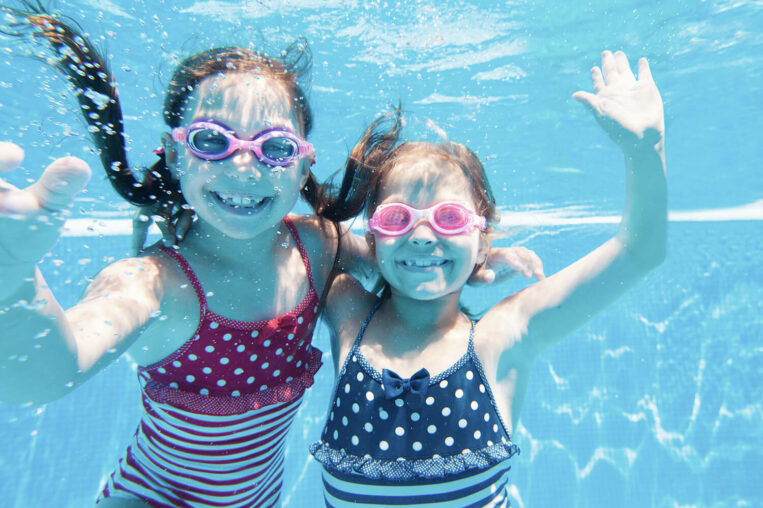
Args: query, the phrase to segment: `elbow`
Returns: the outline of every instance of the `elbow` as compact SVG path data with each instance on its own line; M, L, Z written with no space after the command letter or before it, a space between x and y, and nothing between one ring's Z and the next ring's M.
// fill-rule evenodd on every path
M667 257L667 241L662 241L653 243L646 247L638 249L630 249L628 253L632 264L636 266L645 273L650 271L656 268L664 262Z
M630 261L642 271L647 272L657 267L664 262L667 257L668 243L667 228L663 226L653 228L644 233L640 234L629 233L626 228L620 232L619 238L623 252Z
M654 242L651 243L648 254L648 262L651 270L662 264L666 260L668 252L668 245L667 230L662 230Z

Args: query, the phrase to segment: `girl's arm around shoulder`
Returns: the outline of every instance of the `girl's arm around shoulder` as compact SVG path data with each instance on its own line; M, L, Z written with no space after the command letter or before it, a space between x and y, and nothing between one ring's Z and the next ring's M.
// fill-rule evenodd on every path
M343 273L336 277L328 296L326 307L326 320L331 335L332 357L334 361L335 371L338 371L352 346L359 332L361 326L377 299L377 296L365 290L360 282L351 275Z
M337 247L337 230L332 222L314 215L289 215L293 222L297 227L302 240L314 265L314 258L321 266L326 275L320 279L326 280L333 263ZM339 272L352 274L355 278L364 281L376 277L376 273L368 244L365 238L352 232L346 224L342 223L340 227L341 233L341 245L337 268ZM317 266L313 268L315 274L320 273Z
M158 254L150 254L142 257L120 260L104 268L91 282L80 301L65 312L56 301L38 270L36 272L36 293L28 295L17 295L19 303L5 308L0 319L5 337L0 343L0 383L4 386L2 401L10 403L44 403L61 397L91 377L115 359L132 344L152 317L158 314L163 290L163 261Z

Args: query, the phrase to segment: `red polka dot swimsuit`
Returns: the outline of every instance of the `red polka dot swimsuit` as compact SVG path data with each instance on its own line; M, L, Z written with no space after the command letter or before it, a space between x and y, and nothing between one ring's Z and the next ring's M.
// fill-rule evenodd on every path
M162 249L177 261L195 289L200 305L200 322L194 334L178 349L160 362L138 369L144 412L133 441L104 487L100 497L140 499L152 506L171 507L214 506L227 507L278 506L284 455L285 436L295 416L305 390L312 385L314 375L321 365L322 352L310 345L319 302L306 252L291 221L284 218L301 254L311 286L303 300L290 312L266 321L247 322L235 321L210 311L201 285L185 259L172 249Z

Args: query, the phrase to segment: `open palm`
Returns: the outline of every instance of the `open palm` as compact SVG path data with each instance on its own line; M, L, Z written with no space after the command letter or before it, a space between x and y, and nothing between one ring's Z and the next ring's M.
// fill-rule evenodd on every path
M626 55L620 51L613 53L605 50L602 54L602 67L594 67L591 71L594 93L578 91L572 97L586 106L593 114L606 133L626 152L645 141L654 144L660 142L664 135L664 119L662 101L658 90L653 80L647 60L643 57L639 60L638 80L630 68Z
M86 185L91 173L87 164L82 160L72 157L64 157L53 162L43 173L38 181L24 189L19 189L0 178L0 264L5 266L36 263L54 244L59 234L59 229L63 222L62 211L68 207L77 193ZM16 145L9 143L0 143L0 171L8 172L17 168L23 159L23 151Z

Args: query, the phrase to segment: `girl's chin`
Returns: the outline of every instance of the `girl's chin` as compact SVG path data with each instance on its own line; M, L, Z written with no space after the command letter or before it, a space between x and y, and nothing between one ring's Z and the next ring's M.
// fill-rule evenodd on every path
M399 287L392 290L393 295L404 298L424 302L428 302L451 296L455 293L459 294L463 288L463 286L455 287L457 288L447 287L440 284L433 286L419 286L415 288L403 288Z

